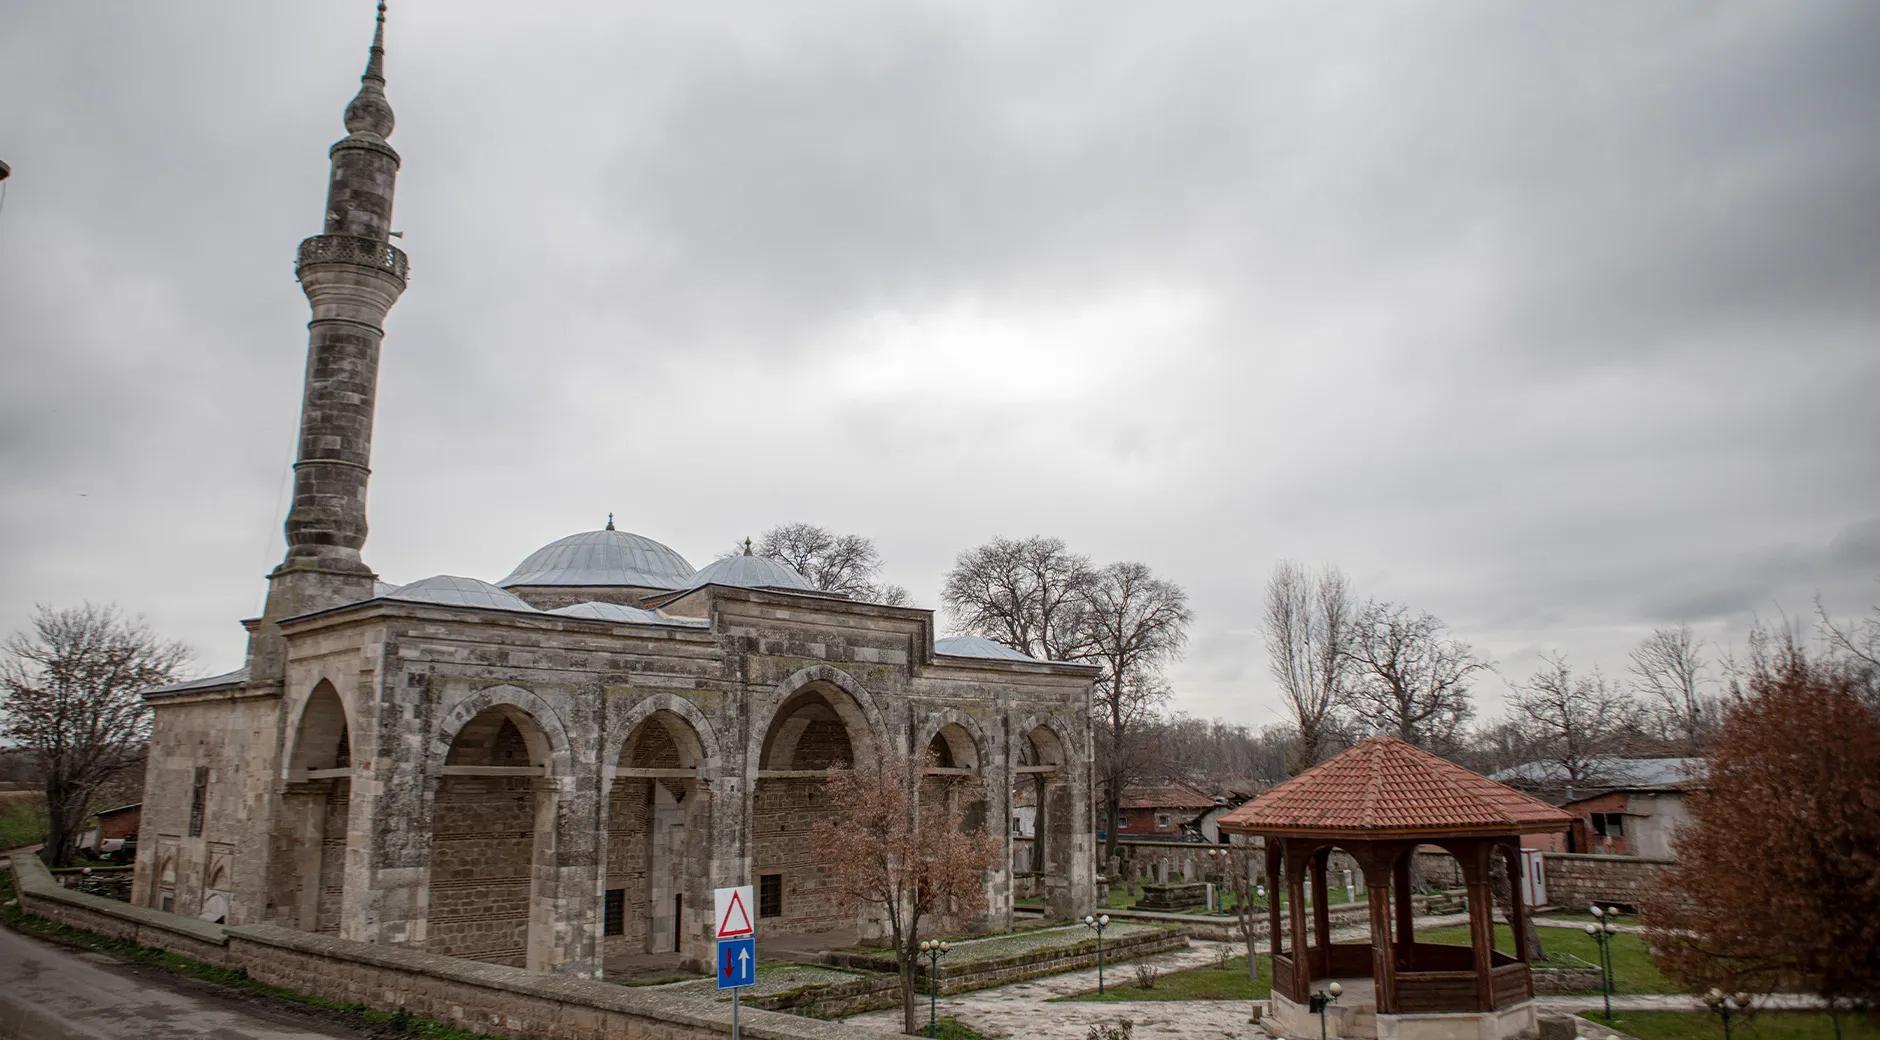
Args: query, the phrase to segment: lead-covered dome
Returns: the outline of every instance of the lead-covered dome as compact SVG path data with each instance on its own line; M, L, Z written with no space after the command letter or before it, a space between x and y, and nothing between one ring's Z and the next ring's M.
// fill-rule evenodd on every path
M612 528L611 520L607 528L567 536L538 549L496 584L506 588L522 586L627 586L663 590L684 588L694 575L694 569L678 552L650 538Z
M716 560L692 576L684 587L688 590L711 584L749 588L768 588L807 591L815 591L810 582L793 569L779 562L761 556L751 555L748 545L743 553Z
M534 612L535 608L512 594L478 579L447 575L438 575L405 585L383 594L380 598L452 606L463 606Z

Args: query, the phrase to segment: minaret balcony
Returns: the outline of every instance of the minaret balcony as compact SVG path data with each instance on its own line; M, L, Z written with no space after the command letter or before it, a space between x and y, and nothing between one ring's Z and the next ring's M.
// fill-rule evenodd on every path
M299 245L296 262L296 272L317 264L344 264L369 268L391 274L402 283L406 281L408 273L408 257L402 250L388 243L353 235L326 234L307 238Z

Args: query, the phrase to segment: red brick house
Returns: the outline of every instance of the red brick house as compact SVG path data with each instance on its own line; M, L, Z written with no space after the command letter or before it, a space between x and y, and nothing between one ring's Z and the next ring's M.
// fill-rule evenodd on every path
M1118 838L1135 838L1168 839L1182 837L1185 828L1206 812L1219 804L1214 796L1186 783L1174 782L1160 785L1142 785L1126 787L1120 801L1118 818L1115 822Z

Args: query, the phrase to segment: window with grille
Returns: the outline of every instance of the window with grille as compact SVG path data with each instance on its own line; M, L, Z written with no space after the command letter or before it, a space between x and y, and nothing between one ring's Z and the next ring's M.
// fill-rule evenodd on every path
M783 887L781 874L766 874L759 877L759 918L781 917L783 913Z
M624 914L625 892L623 888L606 889L604 908L604 936L619 936L624 934Z
M209 771L207 767L195 767L193 777L192 795L188 826L188 837L202 836L205 800Z

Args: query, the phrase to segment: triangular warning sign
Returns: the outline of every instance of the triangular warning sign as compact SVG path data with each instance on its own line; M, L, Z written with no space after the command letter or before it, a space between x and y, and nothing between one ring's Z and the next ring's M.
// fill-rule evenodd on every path
M754 930L748 910L745 905L744 887L730 889L730 898L723 904L724 908L717 930L717 939L752 935Z

